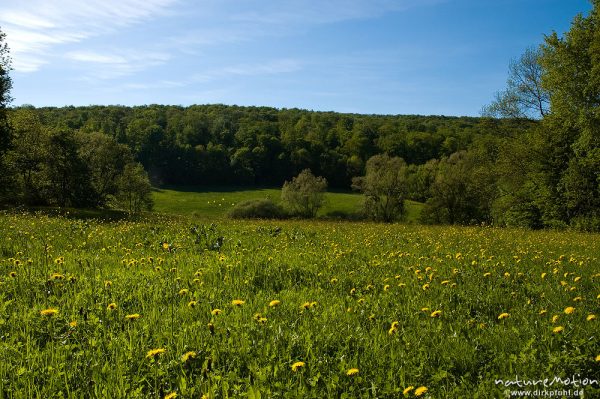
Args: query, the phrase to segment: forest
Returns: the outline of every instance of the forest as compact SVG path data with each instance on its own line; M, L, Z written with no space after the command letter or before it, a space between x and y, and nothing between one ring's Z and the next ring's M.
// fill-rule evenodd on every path
M404 198L425 203L423 222L458 224L487 224L536 228L569 226L587 230L600 229L600 78L600 35L599 4L597 0L590 15L576 17L569 32L562 37L553 32L540 47L527 50L520 59L511 61L506 90L499 91L492 103L483 108L482 117L367 115L288 109L215 105L170 106L166 105L61 107L10 107L10 67L2 68L2 82L0 160L2 183L0 202L7 204L68 206L75 207L106 207L132 200L126 191L149 180L153 186L176 185L219 185L280 186L306 168L326 179L330 188L350 190L353 177L363 176L368 159L379 154L402 158L405 164L401 181ZM4 42L2 57L7 66L8 49Z

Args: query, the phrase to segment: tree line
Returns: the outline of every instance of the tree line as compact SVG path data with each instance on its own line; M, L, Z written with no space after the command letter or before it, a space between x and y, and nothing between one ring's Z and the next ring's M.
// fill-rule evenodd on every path
M403 209L403 200L410 199L425 203L422 220L431 223L471 224L482 223L536 228L573 226L589 230L600 230L600 78L600 39L599 0L594 0L591 14L577 17L566 35L549 34L540 47L529 49L518 59L510 63L506 90L499 91L492 103L484 107L481 118L401 115L363 115L276 108L215 105L174 106L152 105L134 107L114 106L62 107L9 107L8 49L4 43L0 73L0 151L4 202L104 207L127 202L123 191L135 180L148 191L148 179L155 185L224 185L279 186L306 169L326 180L330 187L361 190L373 205L388 204L373 217L382 220L395 219L385 215L389 209ZM387 193L380 185L391 180L396 186ZM384 194L370 195L377 187ZM385 175L386 168L395 172L393 176Z

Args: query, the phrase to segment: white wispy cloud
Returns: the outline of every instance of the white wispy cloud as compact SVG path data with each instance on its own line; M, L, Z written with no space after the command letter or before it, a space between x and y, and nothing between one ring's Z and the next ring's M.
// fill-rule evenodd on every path
M111 32L117 29L141 22L167 11L177 0L35 0L3 0L0 4L0 26L7 35L7 41L10 46L14 69L21 72L32 72L47 63L54 47L63 44L80 42L85 39Z
M300 70L303 66L302 61L291 59L276 59L257 64L243 64L227 66L222 68L209 70L202 73L191 74L191 76L177 80L162 80L144 83L128 83L116 89L120 90L141 90L162 89L182 87L213 82L243 76L254 76L275 75L289 73Z
M101 52L86 50L67 52L64 56L65 59L69 60L73 68L82 70L82 75L81 80L111 79L132 74L139 71L166 63L171 57L169 53L164 52L121 50L117 52Z

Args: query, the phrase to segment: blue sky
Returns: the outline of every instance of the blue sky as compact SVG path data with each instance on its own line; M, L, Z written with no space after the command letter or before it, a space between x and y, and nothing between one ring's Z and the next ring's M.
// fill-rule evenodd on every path
M574 15L590 11L592 5L585 0L85 0L1 0L0 5L0 29L6 33L13 60L14 105L54 106L102 104L142 105L151 103L184 105L216 103L378 114L476 115L505 84L508 64L528 47L542 43L544 34L567 32Z

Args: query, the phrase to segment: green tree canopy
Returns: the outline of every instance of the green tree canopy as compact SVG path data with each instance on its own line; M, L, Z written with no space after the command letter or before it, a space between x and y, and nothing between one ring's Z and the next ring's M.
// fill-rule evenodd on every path
M545 72L542 80L544 87L550 94L550 112L543 122L543 128L537 131L537 139L538 153L543 154L539 159L539 185L542 189L540 197L544 202L541 206L546 220L572 224L593 224L587 227L600 229L600 0L593 0L593 9L587 17L579 15L573 22L570 30L561 38L555 33L546 37L540 62Z
M391 157L386 154L372 156L366 163L366 172L365 176L353 178L353 188L362 192L365 196L364 211L372 219L386 222L390 222L402 218L405 213L404 201L408 190L407 178L408 174L407 166L403 159L398 157Z

